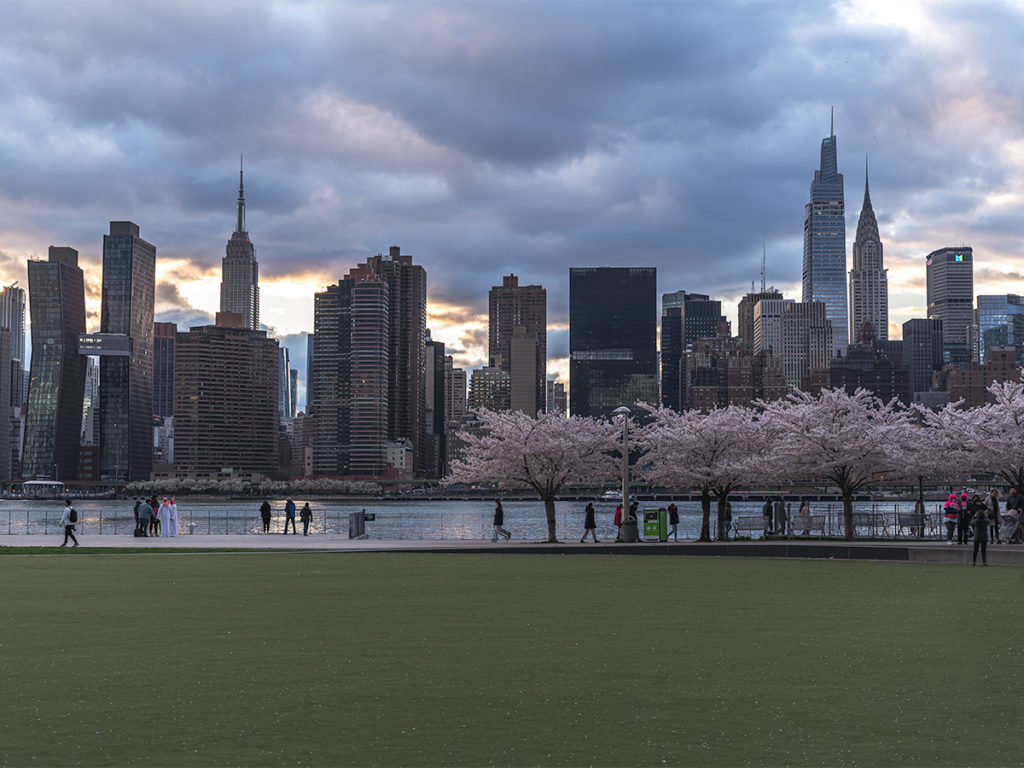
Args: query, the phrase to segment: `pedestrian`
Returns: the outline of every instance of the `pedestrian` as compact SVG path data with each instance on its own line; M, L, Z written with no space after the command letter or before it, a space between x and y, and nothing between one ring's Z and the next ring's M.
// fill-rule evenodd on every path
M950 493L943 507L943 517L947 532L947 545L953 545L953 536L956 529L959 515L959 503L955 493Z
M303 525L303 535L308 536L308 530L312 515L310 507L308 502L306 502L300 512L300 518Z
M580 543L584 543L588 534L591 534L593 539L594 543L599 543L596 537L596 530L595 511L593 503L588 503L585 509L584 533Z
M140 512L141 500L136 498L134 506L133 512L135 523L135 527L134 536L137 537L142 536L139 529L140 523Z
M75 526L77 522L77 513L71 504L70 499L65 499L65 505L60 523L63 526L65 535L64 542L59 546L66 547L69 537L73 542L73 548L80 545L74 534Z
M1006 543L1011 544L1020 543L1021 540L1020 511L1017 505L1020 501L1015 488L1011 488L1008 496L1003 519L1005 526Z
M773 511L774 515L775 530L776 534L784 536L787 534L788 522L788 516L785 502L783 497L779 497L775 502Z
M971 521L974 528L974 545L973 550L972 565L976 565L978 551L980 546L982 556L983 566L987 566L987 547L989 519L987 508L978 495L976 495L972 498L970 507L972 511Z
M1000 537L1000 510L998 489L992 488L990 493L986 499L986 504L990 521L989 531L990 533L990 543L1002 543Z
M617 529L617 535L615 541L620 543L622 540L621 534L622 518L622 505L621 503L616 506L613 521Z
M809 499L803 499L798 511L798 520L804 536L809 536L812 519L810 504Z
M507 542L511 537L510 532L503 528L503 516L504 518L503 508L500 500L496 500L493 521L494 532L493 533L492 542L496 542L499 536L504 536Z
M669 504L667 509L668 515L668 521L670 528L667 536L671 536L676 542L678 539L678 528L679 520L678 509L674 502Z
M178 509L175 498L171 496L169 507L169 534L172 538L178 536Z
M732 506L730 501L726 501L726 540L731 536L729 535L734 535L733 530L733 513Z
M764 538L768 538L771 534L772 530L773 508L771 499L770 497L766 499L762 508L763 526L763 532Z
M269 533L270 529L271 513L271 506L267 500L264 500L260 507L260 513L262 521L262 529L263 533Z
M160 537L170 537L170 506L168 498L164 496L158 510L158 514L160 527Z
M155 495L150 498L149 503L152 513L150 523L150 536L160 536L160 531L159 518L158 514L159 510L159 503Z
M959 499L959 512L957 520L957 530L958 544L967 544L970 537L971 529L971 515L974 513L968 509L970 502L966 492L962 492Z
M138 535L141 537L148 537L148 531L151 526L153 519L153 509L148 500L143 500L139 507L139 512Z
M294 502L290 497L286 501L285 510L286 516L283 534L288 534L288 525L290 520L293 535L297 533L295 520L296 512L296 507Z

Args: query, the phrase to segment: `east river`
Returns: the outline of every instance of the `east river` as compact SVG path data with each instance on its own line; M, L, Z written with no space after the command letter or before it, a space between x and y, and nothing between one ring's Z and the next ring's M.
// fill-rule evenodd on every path
M313 514L310 534L348 535L350 513L363 511L376 517L365 525L369 539L430 540L490 540L492 533L493 500L308 500ZM183 499L178 499L179 535L195 535L224 534L260 534L262 527L259 513L260 499ZM0 546L4 535L41 535L58 533L63 501L0 500ZM73 501L80 517L75 530L88 535L132 536L134 500L80 500ZM539 500L517 501L504 501L504 527L512 533L513 539L540 540L548 537L543 503ZM557 538L569 541L582 537L586 501L560 501L556 503ZM885 524L885 533L893 534L898 527L897 512L911 513L913 501L897 502L858 502L855 513L876 513ZM693 539L699 536L701 517L699 502L677 502L680 512L679 538ZM614 501L595 500L598 540L615 539ZM825 517L828 532L838 534L843 511L840 502L814 502L811 513ZM732 501L733 518L761 516L761 502ZM272 500L273 514L270 532L281 533L284 523L284 500ZM668 501L640 502L640 510L667 506ZM939 504L928 502L929 529L937 515ZM790 519L796 522L797 502L790 505ZM715 532L716 509L712 501L712 536ZM750 530L741 535L760 538L760 531ZM860 535L884 532L881 528L876 531L857 530ZM294 498L299 509L306 499Z

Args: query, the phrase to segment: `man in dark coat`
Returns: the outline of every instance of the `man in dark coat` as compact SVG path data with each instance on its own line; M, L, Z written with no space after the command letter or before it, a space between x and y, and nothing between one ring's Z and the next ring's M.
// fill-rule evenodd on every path
M773 528L773 510L771 498L767 498L762 509L764 536L766 539L771 535Z

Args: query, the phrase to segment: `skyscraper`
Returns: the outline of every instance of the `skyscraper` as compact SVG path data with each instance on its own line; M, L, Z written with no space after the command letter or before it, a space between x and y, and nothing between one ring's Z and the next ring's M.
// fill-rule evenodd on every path
M278 388L278 415L281 420L286 420L291 418L292 409L291 398L291 389L289 373L290 369L289 351L287 347L282 344L279 345Z
M739 300L737 315L738 325L738 335L745 346L751 349L755 349L754 334L754 326L755 306L761 299L783 299L782 293L774 288L770 288L756 293L752 291Z
M82 337L80 349L83 353L100 355L100 475L102 480L119 481L148 480L152 468L153 370L153 344L156 248L139 237L139 227L131 222L110 222L110 233L104 236L101 320L101 333Z
M350 388L351 396L350 425L350 474L370 477L382 475L387 466L388 421L389 409L389 376L390 324L388 283L367 270L353 270L346 279L352 281L351 296Z
M239 313L219 313L217 325L194 327L187 332L177 333L175 346L174 459L176 471L193 475L220 475L226 467L236 474L268 474L277 468L278 428L278 343L264 332L231 325L245 325Z
M514 393L512 407L532 415L544 409L546 370L546 290L538 285L520 286L516 275L511 274L503 277L501 286L493 286L489 292L489 332L488 337L489 365L511 373ZM514 342L520 353L514 372L512 360ZM529 382L516 380L523 375L531 377ZM522 357L528 353L533 355L532 362ZM531 387L533 395L528 394Z
M683 406L680 378L681 372L680 362L686 349L700 339L715 337L718 332L718 325L726 320L721 311L721 301L713 300L707 295L678 291L664 294L662 298L663 314L661 320L661 403L666 406L680 411Z
M220 297L220 311L238 313L242 315L245 328L259 330L259 304L258 265L254 246L249 237L246 227L243 173L240 168L240 182L237 209L236 228L226 246L226 254L222 262L222 279Z
M446 463L446 427L445 423L446 409L445 397L446 391L445 345L442 341L431 340L429 328L427 334L425 366L426 379L425 383L426 407L425 413L426 425L426 456L427 477L438 478L444 475Z
M78 253L75 249L50 246L48 261L28 261L32 343L32 352L25 437L22 461L22 475L26 478L73 477L78 463L78 437L81 427L86 358L79 353L79 337L85 330L84 272L78 267Z
M313 353L310 357L310 380L307 384L307 410L316 421L312 439L313 473L322 476L337 476L349 473L350 459L349 431L351 399L351 280L344 279L314 295L314 314Z
M888 310L887 271L883 265L883 249L879 234L877 222L870 200L867 169L865 164L865 187L864 200L858 223L852 254L853 268L849 272L850 294L850 333L857 338L864 323L869 322L873 326L877 340L888 340Z
M174 358L177 327L175 323L169 322L156 322L154 326L154 418L161 420L173 416L174 378Z
M903 323L902 327L903 343L903 366L909 370L909 388L912 399L915 393L930 391L932 385L932 374L941 368L943 360L942 320L936 319L913 318Z
M926 258L927 304L928 317L942 320L944 362L964 366L968 361L968 329L973 323L973 249L965 246L959 248L945 247L932 252Z
M392 246L387 255L379 254L370 258L360 267L370 269L389 285L389 337L388 440L394 443L410 440L413 447L413 471L423 473L426 469L421 444L425 436L424 411L426 319L426 272L422 266L413 264L413 256L401 253L399 246Z
M973 340L977 347L976 354L972 354L971 359L985 365L988 350L995 347L1015 347L1017 360L1024 360L1024 297L1013 294L1000 295L980 295L976 297L977 306L976 313L977 320Z
M570 269L570 412L574 415L608 417L620 406L634 407L637 401L656 403L658 396L657 320L656 269L652 267L593 267Z
M830 135L821 142L820 169L815 171L810 190L810 201L805 207L802 284L802 302L821 302L825 304L826 317L831 321L834 350L844 350L849 342L846 270L844 188L843 176L837 171L837 150L835 132L830 129Z
M814 370L828 370L833 344L831 321L827 318L827 307L822 302L787 302L783 308L780 331L782 351L781 355L787 387L809 391Z

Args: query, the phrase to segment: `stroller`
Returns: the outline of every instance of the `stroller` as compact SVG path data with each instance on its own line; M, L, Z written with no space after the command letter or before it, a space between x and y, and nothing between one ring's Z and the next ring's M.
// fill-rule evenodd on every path
M1001 516L1003 528L1001 535L1004 541L1009 544L1019 544L1023 542L1020 510L1011 509L1013 510L1006 510Z

